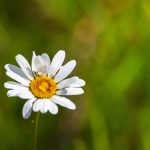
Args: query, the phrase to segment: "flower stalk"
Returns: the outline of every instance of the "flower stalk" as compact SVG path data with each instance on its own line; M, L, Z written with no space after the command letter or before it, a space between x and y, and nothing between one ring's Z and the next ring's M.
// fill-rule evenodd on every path
M33 150L37 150L37 136L38 130L39 116L40 112L39 111L36 115L34 123L33 137Z

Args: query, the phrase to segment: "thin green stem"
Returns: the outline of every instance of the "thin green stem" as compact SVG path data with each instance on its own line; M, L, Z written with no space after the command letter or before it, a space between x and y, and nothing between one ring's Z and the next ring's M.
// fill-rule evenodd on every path
M34 124L33 139L33 150L37 150L37 134L38 128L39 116L40 112L39 111L36 115L35 121Z

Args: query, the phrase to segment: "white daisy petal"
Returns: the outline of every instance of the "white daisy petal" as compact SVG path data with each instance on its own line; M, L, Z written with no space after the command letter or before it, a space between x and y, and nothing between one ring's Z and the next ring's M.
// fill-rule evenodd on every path
M34 112L38 112L40 109L41 99L40 101L39 99L35 101L33 105L33 110Z
M26 76L31 80L33 79L33 75L31 69L31 68L28 62L22 55L18 54L16 57L16 60L18 64Z
M42 112L45 113L49 110L49 101L51 100L47 99L42 99L43 103L43 107Z
M14 65L8 64L7 63L4 67L7 71L8 72L12 72L22 77L23 78L27 79L27 78L23 72L20 68Z
M45 70L46 74L48 74L50 69L50 60L49 56L45 53L46 54L42 54L41 57L42 60L44 65L43 67Z
M22 90L20 91L19 89L18 94L17 96L23 99L29 99L34 98L34 96L30 91L26 90Z
M20 89L25 90L29 89L25 86L16 82L10 81L4 83L4 87L10 89L17 89L20 90L18 89L22 90Z
M61 67L59 71L54 78L56 81L57 82L59 82L66 78L73 70L76 65L76 61L74 60L69 61L68 63Z
M6 75L15 80L18 82L19 82L24 85L27 86L29 86L29 80L23 78L14 73L10 72L6 72Z
M81 79L77 79L77 81L76 82L69 85L69 87L73 87L76 88L81 87L85 85L85 81Z
M84 92L82 88L64 88L66 89L57 90L56 93L58 95L79 95L84 93Z
M34 75L35 75L35 74L37 71L35 65L35 60L36 56L35 52L33 52L31 65L32 71Z
M40 100L39 104L40 102L39 106L39 110L41 113L45 113L45 110L44 112L45 108L44 109L45 104L44 106L45 102L41 99L38 100Z
M29 91L25 89L24 90L22 89L17 89L13 90L9 90L7 93L7 96L10 97L17 96L23 99L29 99L34 98L34 95Z
M7 93L8 98L9 97L13 97L18 95L18 91L16 90L9 90Z
M42 56L36 56L35 61L34 59L36 69L39 75L46 73L43 67L43 65L44 65L42 60L41 57Z
M17 67L13 65L8 64L6 65L5 66L6 71L7 69L6 75L15 80L26 86L29 86L29 82L30 82L26 77L20 68Z
M51 100L47 99L39 99L36 101L35 102L33 106L33 111L38 112L36 111L40 111L42 113L46 113L49 109L49 101Z
M49 103L48 108L49 108L49 112L52 114L57 114L58 112L58 108L56 104L51 101L51 99L47 102Z
M59 51L58 51L52 60L50 67L49 74L49 76L53 77L57 72L60 68L63 63L63 62L65 58L65 51L61 50Z
M60 89L70 87L80 87L84 85L84 84L81 80L80 78L79 80L79 78L75 76L76 77L69 78L64 80L57 84L57 88Z
M34 58L35 67L39 75L47 75L50 68L50 59L48 55L47 54L43 54L40 56L36 56L35 60Z
M46 113L48 111L49 107L48 108L49 104L48 101L50 100L47 99L41 99L41 100L40 104L41 102L40 107L40 112L42 113Z
M23 107L22 114L24 119L28 119L30 117L32 109L33 102L37 99L35 98L27 100Z
M56 96L54 96L51 98L54 103L55 101L55 103L60 105L69 109L73 109L72 110L76 109L76 105L68 99L67 98L55 95Z

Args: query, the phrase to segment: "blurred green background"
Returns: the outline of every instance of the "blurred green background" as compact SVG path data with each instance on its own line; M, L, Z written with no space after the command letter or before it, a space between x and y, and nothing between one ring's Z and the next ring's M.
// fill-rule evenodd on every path
M150 4L149 0L81 0L0 0L0 69L1 67L0 80L0 150L30 150L32 147L33 120L35 116L33 112L29 120L24 120L21 113L24 100L17 98L8 98L6 95L7 91L3 86L4 82L10 80L5 74L4 65L8 63L15 64L15 56L19 53L23 55L31 62L32 50L38 54L47 53L52 57L59 49L65 49L67 54L65 62L71 59L77 59L77 66L72 75L78 75L86 81L85 94L79 96L69 97L77 106L77 110L73 111L60 107L58 115L54 116L49 113L39 115L40 119L38 135L38 149L41 150L150 150L150 55Z

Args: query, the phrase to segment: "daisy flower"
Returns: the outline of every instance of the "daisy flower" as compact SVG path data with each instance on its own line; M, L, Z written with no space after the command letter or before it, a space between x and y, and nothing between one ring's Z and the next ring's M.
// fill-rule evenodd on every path
M35 112L41 111L39 112L44 113L49 112L53 114L57 114L58 113L58 109L57 105L60 105L67 108L72 110L76 109L76 108L75 104L65 97L63 96L75 95L79 95L84 93L83 89L81 87L85 85L85 81L76 76L70 78L64 79L72 72L76 65L76 61L74 60L69 61L69 62L64 65L62 65L64 61L65 57L65 51L61 50L55 54L51 62L49 56L45 53L41 55L36 55L34 51L33 53L31 65L28 62L23 56L19 54L16 56L16 60L19 66L20 67L14 66L16 65L6 64L5 66L6 72L7 70L6 75L16 81L9 81L4 84L5 88L9 89L7 93L8 97L12 97L17 96L21 98L26 100L26 101L23 107L22 114L25 119L29 118L31 114L32 110Z

